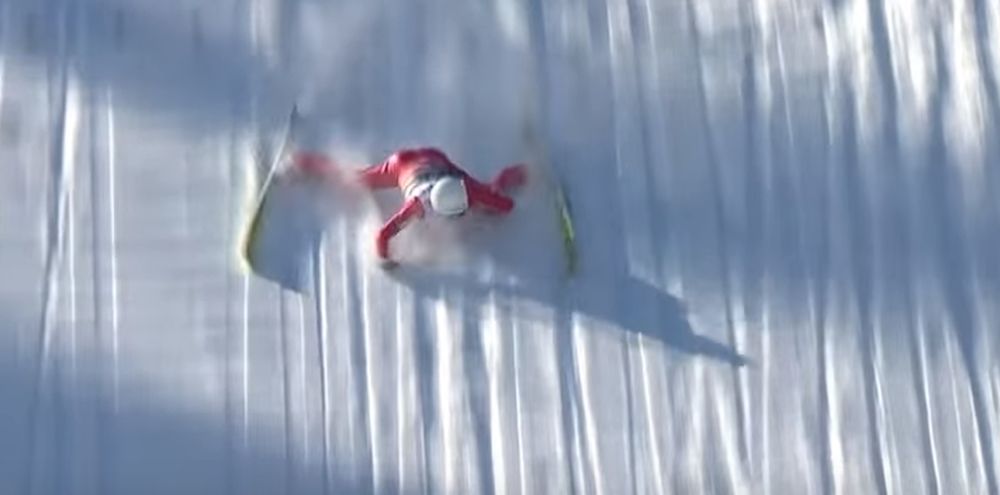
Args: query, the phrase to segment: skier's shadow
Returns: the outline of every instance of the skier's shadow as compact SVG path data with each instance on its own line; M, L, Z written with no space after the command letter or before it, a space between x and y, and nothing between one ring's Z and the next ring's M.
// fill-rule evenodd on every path
M636 278L627 276L605 277L578 275L566 281L560 281L527 275L511 282L486 279L466 274L445 272L410 266L405 266L389 273L392 277L419 293L428 293L460 291L467 298L484 302L491 296L526 299L541 303L557 311L557 326L571 328L573 314L617 325L628 331L658 340L670 348L683 353L708 357L739 367L750 364L750 360L727 345L696 333L690 324L685 306L679 299L656 287Z

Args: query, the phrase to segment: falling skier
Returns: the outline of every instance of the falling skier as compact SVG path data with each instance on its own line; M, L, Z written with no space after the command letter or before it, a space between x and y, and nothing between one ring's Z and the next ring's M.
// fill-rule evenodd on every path
M480 182L462 169L440 150L435 148L402 149L388 157L385 161L357 171L357 179L364 186L371 189L399 188L404 198L403 206L380 228L375 240L376 252L383 268L394 268L397 264L389 255L389 241L412 221L431 213L444 218L458 218L472 208L480 209L488 213L502 215L509 213L514 207L514 201L505 193L521 185L526 181L527 169L522 163L504 167L490 184ZM313 152L298 152L291 157L294 169L306 176L335 181L341 176L334 162L324 155Z

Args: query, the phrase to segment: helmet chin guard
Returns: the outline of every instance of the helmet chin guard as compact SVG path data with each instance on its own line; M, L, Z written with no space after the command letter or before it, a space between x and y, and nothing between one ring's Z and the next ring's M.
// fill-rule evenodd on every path
M430 204L433 211L437 214L448 217L461 215L467 211L468 207L468 196L464 182L461 178L455 177L443 177L435 182L430 191Z

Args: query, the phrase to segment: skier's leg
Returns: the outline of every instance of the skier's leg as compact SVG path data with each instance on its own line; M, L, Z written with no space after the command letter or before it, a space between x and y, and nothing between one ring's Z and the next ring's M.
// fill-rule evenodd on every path
M333 183L340 182L349 178L343 176L341 171L333 160L318 152L296 152L292 158L292 163L296 171L303 175L322 179ZM398 163L388 161L375 164L355 172L357 180L363 185L372 189L397 187Z
M398 187L398 178L400 166L400 161L389 159L383 162L369 166L359 171L357 176L361 183L372 189L378 189Z
M505 214L511 211L514 207L514 203L512 199L498 192L493 188L475 180L470 177L466 177L465 180L466 189L469 197L470 206L483 208L488 212L496 214Z
M521 186L526 182L527 176L527 167L523 164L515 164L506 167L501 170L492 182L493 189L500 192L506 192Z
M292 164L296 171L302 175L319 178L326 180L333 180L336 176L337 171L335 163L323 154L316 152L295 152L292 157Z

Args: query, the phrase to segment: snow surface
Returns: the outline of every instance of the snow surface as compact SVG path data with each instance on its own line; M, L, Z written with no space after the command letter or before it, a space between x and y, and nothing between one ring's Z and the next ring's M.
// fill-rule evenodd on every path
M899 493L999 493L1000 368L998 326L1000 187L1000 3L996 0L170 0L0 0L0 494L532 493ZM309 263L313 285L302 295L240 270L236 253L256 163L295 99L304 111L304 143L358 166L406 145L437 144L478 175L489 176L509 161L545 157L565 180L578 223L580 275L561 281L512 234L530 214L484 225L471 239L494 239L464 248L470 270L387 276L369 262L373 215L333 215ZM532 127L541 147L526 151L524 129Z

